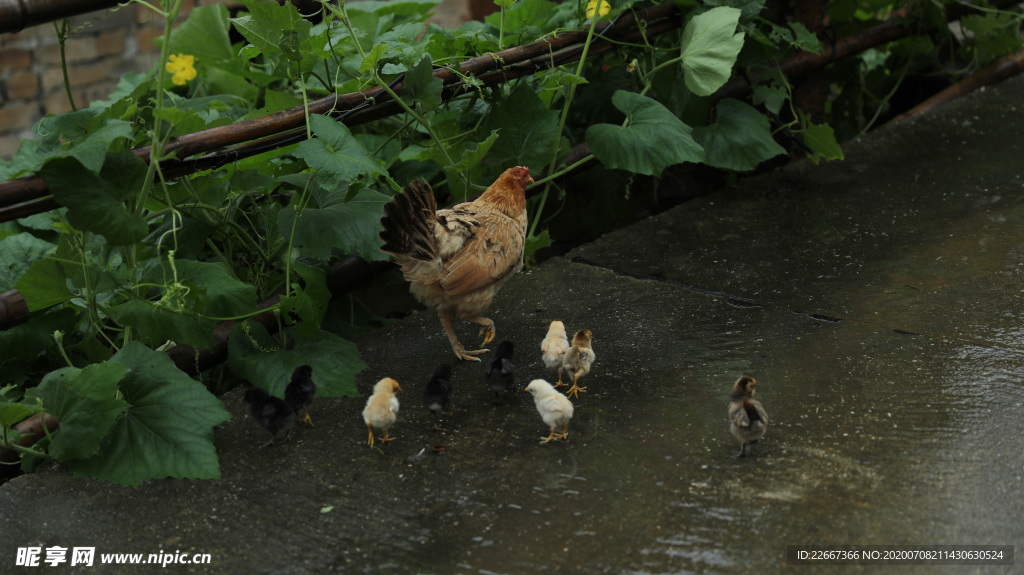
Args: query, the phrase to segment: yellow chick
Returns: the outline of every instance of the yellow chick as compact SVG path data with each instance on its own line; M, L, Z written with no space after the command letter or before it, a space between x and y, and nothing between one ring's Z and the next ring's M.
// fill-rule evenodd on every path
M578 379L589 373L592 363L597 358L592 348L592 334L588 329L578 330L574 336L571 347L564 354L562 365L562 369L566 370L573 378L573 385L566 393L566 395L573 395L578 398L578 393L587 390L578 386Z
M729 413L731 432L741 444L740 452L735 457L746 457L746 446L756 442L764 436L768 422L767 415L759 401L752 399L756 382L754 378L743 376L736 381L730 397Z
M362 412L362 416L366 424L369 433L368 444L372 447L375 442L373 428L380 429L384 436L379 440L383 443L389 442L396 438L388 436L388 429L395 423L399 409L399 402L395 394L401 390L397 381L386 377L375 384L373 393L367 401L366 406Z
M547 368L556 370L558 376L558 380L554 387L559 387L568 385L562 382L562 363L565 352L569 348L569 344L563 322L559 321L552 321L545 337L541 344L541 349L543 353L543 359L544 363Z
M573 415L574 407L567 397L556 391L545 379L535 379L524 389L533 395L536 407L544 422L550 426L551 432L546 438L542 438L542 443L547 443L554 439L567 439L567 426ZM559 425L563 428L561 434L556 434L556 430Z

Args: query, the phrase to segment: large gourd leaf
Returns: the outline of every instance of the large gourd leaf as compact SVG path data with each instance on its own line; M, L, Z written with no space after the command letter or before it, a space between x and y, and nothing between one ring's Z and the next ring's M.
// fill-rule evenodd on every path
M230 414L206 388L177 369L166 354L151 350L137 342L130 342L109 360L131 367L131 371L120 383L120 388L129 406L126 415L119 420L102 444L99 455L88 459L69 461L68 468L77 476L89 476L124 485L138 485L150 479L167 477L204 479L220 477L219 465L213 442L213 427L230 418Z
M241 321L232 331L229 341L229 367L233 373L278 397L283 397L284 391L295 368L302 365L313 366L313 379L317 386L317 397L359 396L354 380L356 376L368 366L361 359L357 345L328 332L322 330L313 338L298 338L293 349L279 349L279 345L261 324Z
M88 366L81 369L70 367L56 370L46 375L38 386L27 391L26 398L41 398L45 411L56 417L60 424L48 448L49 455L57 460L66 461L93 456L99 451L101 442L127 407L125 402L116 398L119 383L131 370L125 364L107 362Z
M128 211L124 203L127 198L140 193L145 178L146 164L129 151L109 155L98 176L73 158L60 158L47 162L40 174L58 203L68 207L67 219L75 228L103 235L111 244L120 245L138 242L146 235L148 228L146 222L142 217Z
M370 262L386 260L388 256L379 250L378 233L384 205L390 198L384 194L368 189L361 190L347 201L345 189L329 191L316 187L311 205L303 209L300 221L295 224L296 210L288 208L279 211L277 223L280 232L287 240L295 223L293 242L301 254L318 259L330 258L332 248L340 249L348 253L357 253Z
M613 105L627 115L628 127L605 124L596 124L587 129L586 138L594 155L606 166L613 169L621 169L648 175L659 176L665 167L684 162L701 162L704 158L704 150L691 137L692 129L681 121L659 102L642 95L619 90L612 96Z
M750 106L737 100L730 99L721 102L716 109L717 121L709 126L694 128L693 135L705 150L705 163L714 167L738 171L749 171L755 169L761 162L778 155L785 153L785 149L775 142L772 137L770 124L766 117Z
M744 33L735 31L742 12L739 8L717 7L693 18L684 29L681 40L681 56L685 74L684 78L686 85L691 91L700 96L706 96L712 94L730 78L732 69L743 43Z
M383 173L384 169L358 141L344 124L325 116L315 115L310 118L310 124L315 138L301 142L293 154L304 160L306 164L315 170L315 179L324 189L333 190L343 182L352 182L361 175Z

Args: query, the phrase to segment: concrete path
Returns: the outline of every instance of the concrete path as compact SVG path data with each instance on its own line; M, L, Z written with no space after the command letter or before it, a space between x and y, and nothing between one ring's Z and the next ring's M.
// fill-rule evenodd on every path
M132 489L71 477L59 467L0 486L0 572L15 572L18 547L96 547L96 554L210 555L211 565L96 566L82 572L313 573L775 573L787 570L786 545L1013 545L1024 542L1024 391L1019 378L1024 362L1024 78L1017 78L846 146L847 161L816 166L803 162L675 208L544 263L509 282L492 307L499 338L517 343L518 384L550 375L540 362L539 344L551 319L593 331L597 361L577 405L568 441L538 446L545 429L527 392L496 406L477 363L455 365L456 409L436 432L420 395L437 362L451 360L450 349L432 312L415 315L358 342L369 368L358 380L362 393L387 374L403 384L396 441L379 450L368 448L360 413L364 399L319 400L310 408L317 427L296 432L291 443L259 450L264 434L247 415L238 390L224 397L233 418L215 432L223 479L215 481L160 480ZM754 377L771 422L766 437L739 461L725 416L731 384L741 373ZM942 567L942 573L1012 573L1012 566ZM872 567L817 567L814 572L870 572ZM909 565L898 572L934 573L936 566ZM462 323L458 332L469 343L477 331ZM22 572L61 572L46 565Z

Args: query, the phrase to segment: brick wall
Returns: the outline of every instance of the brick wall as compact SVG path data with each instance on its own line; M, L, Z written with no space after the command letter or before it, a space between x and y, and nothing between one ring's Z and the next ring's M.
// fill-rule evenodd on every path
M116 9L100 11L72 18L73 35L65 44L69 83L76 107L80 109L88 106L92 101L106 99L124 73L151 70L159 54L153 43L154 38L162 34L164 22L145 6L135 4ZM15 153L22 139L33 139L32 126L45 115L72 111L64 82L57 34L53 25L48 23L23 30L17 33L0 35L0 158L9 159ZM209 0L185 0L179 20L185 19L193 7L218 3L233 4L237 2Z
M163 33L164 22L150 10L137 4L111 10L100 11L72 18L74 33L65 44L69 81L76 106L80 109L88 106L92 101L107 99L123 73L151 70L159 53L153 45L153 39ZM0 158L11 159L22 139L34 139L31 128L44 115L72 111L64 85L57 34L52 24L42 24L17 33L0 35ZM435 10L435 19L440 25L455 26L468 18L468 0L445 0ZM238 5L233 0L185 0L178 21L185 20L193 7L213 4Z

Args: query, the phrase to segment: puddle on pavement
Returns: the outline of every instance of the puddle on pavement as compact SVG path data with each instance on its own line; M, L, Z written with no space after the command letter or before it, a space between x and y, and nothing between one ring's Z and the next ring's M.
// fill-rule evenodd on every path
M1003 459L1005 469L993 469L990 462L1001 449L992 441L1007 430L996 424L1002 411L1021 408L1023 393L1012 377L1023 359L1017 351L964 345L853 322L828 322L778 309L738 308L708 295L719 336L710 336L687 320L658 319L678 331L670 342L650 341L653 351L641 367L629 355L630 341L607 333L571 426L569 443L535 445L544 430L528 397L518 397L516 405L485 410L474 418L498 418L502 425L477 440L491 448L452 448L444 457L457 458L460 469L480 467L473 476L423 487L432 500L421 509L422 543L409 546L406 561L422 572L449 572L453 563L464 573L534 573L575 571L591 573L729 573L783 569L786 545L822 543L1011 543L1006 535L1022 531L1011 509L995 501L973 500L994 517L987 532L955 526L957 513L977 514L955 495L985 479L953 462L965 458L990 468L988 481L1008 473L1007 486L1021 486L1019 460ZM768 434L747 459L734 459L738 446L730 435L725 413L732 381L740 373L758 377L758 394L771 416ZM431 459L412 473L426 484L441 459ZM686 348L660 349L682 339Z

